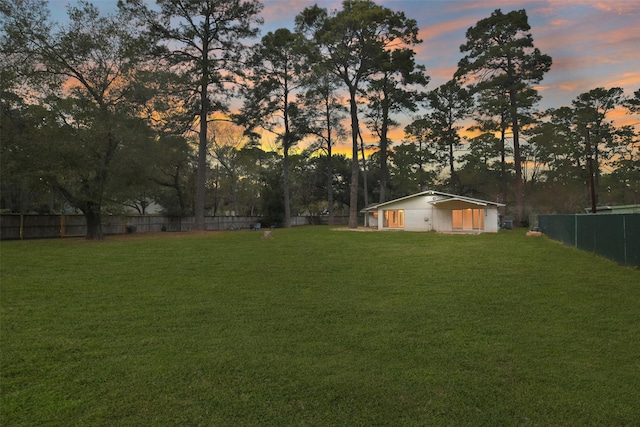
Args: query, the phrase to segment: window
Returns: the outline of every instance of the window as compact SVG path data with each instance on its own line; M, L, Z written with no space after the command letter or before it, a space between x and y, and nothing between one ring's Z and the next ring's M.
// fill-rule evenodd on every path
M404 228L404 210L383 210L384 218L383 227L388 228Z
M452 210L452 226L454 230L480 230L484 229L484 219L485 213L484 209L464 209L460 210Z

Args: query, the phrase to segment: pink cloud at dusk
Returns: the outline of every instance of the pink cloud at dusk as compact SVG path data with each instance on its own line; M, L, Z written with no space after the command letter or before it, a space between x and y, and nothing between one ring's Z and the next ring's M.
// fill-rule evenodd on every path
M424 42L415 47L417 61L425 66L431 81L426 89L431 90L451 79L461 58L460 45L466 43L466 30L499 8L505 14L513 10L526 9L535 46L553 58L553 66L538 87L542 100L538 108L543 109L567 106L580 94L595 88L621 86L628 96L640 87L640 48L640 35L637 24L640 20L640 1L629 0L596 1L590 0L378 0L378 4L396 11L402 11L408 17L416 20L420 29L419 36ZM295 16L306 7L317 2L307 0L264 0L265 33L272 22L271 17L280 25L285 25L292 29ZM341 1L320 0L317 4L330 10L341 8ZM627 116L619 118L626 121L633 120Z
M427 89L431 90L451 79L463 54L459 50L461 44L466 42L466 30L499 8L504 14L514 10L526 9L535 46L553 58L552 68L539 85L542 97L540 109L569 105L579 94L598 87L621 86L628 96L640 87L640 48L640 32L637 27L640 20L640 1L636 0L397 0L377 0L377 4L402 12L408 17L416 20L424 43L415 47L417 61L425 66L432 79ZM316 4L329 10L342 9L342 0L263 0L264 8L261 14L265 22L261 29L262 35L283 27L293 29L295 16L305 8ZM64 15L65 5L76 0L49 0L50 8L58 15ZM115 9L116 0L99 0L95 2L103 11Z

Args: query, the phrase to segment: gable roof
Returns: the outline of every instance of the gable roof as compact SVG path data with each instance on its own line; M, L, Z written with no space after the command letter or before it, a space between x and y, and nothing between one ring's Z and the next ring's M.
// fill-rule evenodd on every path
M444 199L429 202L434 205L443 205L448 203L465 204L469 204L477 206L487 206L489 205L499 207L505 206L504 204L467 197L431 190L427 190L418 193L381 203L371 205L361 211L364 212L368 212L375 211L387 205L396 203L418 197L430 195L435 195L447 197Z
M458 208L467 208L469 205L477 207L478 206L486 206L491 202L482 201L474 199L462 198L458 196L453 197L429 202L433 205L445 205L452 206L453 209Z

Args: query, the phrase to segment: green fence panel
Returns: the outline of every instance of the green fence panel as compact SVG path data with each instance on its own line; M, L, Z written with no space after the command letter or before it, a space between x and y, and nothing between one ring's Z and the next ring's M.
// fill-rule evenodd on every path
M593 252L621 263L625 263L625 237L624 220L623 215L582 215L577 217L577 247L582 250Z
M553 239L568 245L575 246L576 238L575 215L542 215L538 217L538 227L543 233Z
M625 224L625 234L626 264L640 267L640 214L624 214Z
M542 215L538 217L538 224L541 231L550 238L578 248L582 250L593 252L623 264L640 267L640 214L610 214L592 215L588 214L574 215Z

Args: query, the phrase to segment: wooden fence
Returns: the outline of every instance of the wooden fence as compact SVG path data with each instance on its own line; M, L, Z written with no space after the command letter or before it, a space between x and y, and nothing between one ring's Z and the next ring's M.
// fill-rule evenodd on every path
M0 240L31 239L65 237L81 237L86 235L87 231L84 215L36 215L2 214L0 218ZM136 233L159 232L163 231L172 232L189 231L195 229L195 217L179 217L155 215L139 215L134 216L102 216L102 228L105 235ZM247 229L252 228L261 221L260 217L214 216L205 218L205 229L213 231L218 230ZM326 224L328 218L324 216L318 217L297 216L292 218L292 226ZM336 217L334 224L348 224L348 217Z

